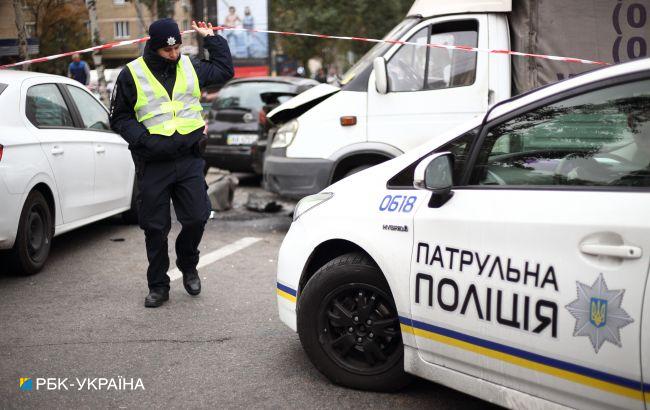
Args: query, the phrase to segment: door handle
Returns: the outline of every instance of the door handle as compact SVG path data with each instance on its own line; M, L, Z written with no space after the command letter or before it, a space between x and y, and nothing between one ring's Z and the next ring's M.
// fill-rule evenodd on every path
M639 259L642 255L642 250L640 247L629 245L613 245L590 243L581 243L579 247L580 251L586 254L598 256L607 256L625 259Z
M51 150L51 154L56 156L61 155L64 153L64 150L58 146L54 146Z
M104 147L101 145L97 145L95 148L95 152L98 153L104 153L106 151Z

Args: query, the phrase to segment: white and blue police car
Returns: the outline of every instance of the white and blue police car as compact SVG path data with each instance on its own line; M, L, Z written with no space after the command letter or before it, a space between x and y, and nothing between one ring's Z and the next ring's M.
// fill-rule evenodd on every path
M413 374L507 407L650 408L650 150L650 58L596 70L517 97L493 107L486 116L432 139L426 144L395 159L349 177L298 203L293 222L280 250L277 277L277 295L280 319L298 333L304 349L314 365L334 383L359 389L394 390L406 385Z

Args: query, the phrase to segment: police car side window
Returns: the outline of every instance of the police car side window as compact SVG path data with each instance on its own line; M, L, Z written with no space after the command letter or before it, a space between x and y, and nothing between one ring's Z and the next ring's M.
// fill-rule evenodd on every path
M26 95L26 105L25 109L26 115L30 122L37 127L73 127L73 121L67 106L59 90L55 84L40 84L29 88Z
M650 79L611 86L538 108L489 129L471 176L470 185L528 186L637 187L650 187Z
M478 127L441 146L433 151L420 158L389 180L386 186L390 189L412 189L415 169L420 162L425 158L434 153L448 151L454 154L454 165L453 182L456 183L460 180L473 142L476 138L480 128Z

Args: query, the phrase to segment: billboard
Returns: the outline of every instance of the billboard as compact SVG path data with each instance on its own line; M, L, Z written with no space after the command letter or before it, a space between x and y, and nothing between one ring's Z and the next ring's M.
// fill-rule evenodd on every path
M221 33L228 41L236 71L236 76L255 75L268 75L269 61L269 43L268 34L239 31L225 31ZM268 0L218 0L217 13L219 25L226 27L264 30L268 30Z

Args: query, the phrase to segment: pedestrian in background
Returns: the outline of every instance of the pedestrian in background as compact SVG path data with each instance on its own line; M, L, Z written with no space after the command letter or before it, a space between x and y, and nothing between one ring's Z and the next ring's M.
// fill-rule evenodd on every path
M205 123L201 116L200 87L224 83L233 77L234 71L230 51L226 40L213 32L212 24L192 22L192 28L203 37L204 45L209 53L209 60L193 60L180 54L181 36L177 23L171 19L160 19L151 24L143 56L127 64L118 77L111 105L111 128L128 142L136 167L138 196L137 201L140 227L144 230L147 256L149 263L147 274L149 293L145 299L145 307L158 307L169 299L170 277L166 274L170 266L167 237L171 227L170 199L182 228L176 240L176 265L183 275L183 284L189 294L195 296L201 292L201 283L196 269L199 259L198 249L211 208L203 171L206 162L200 157L206 141L204 133Z
M82 60L79 54L72 54L72 61L69 65L68 70L68 77L73 79L81 83L87 87L90 81L90 70L88 64Z

